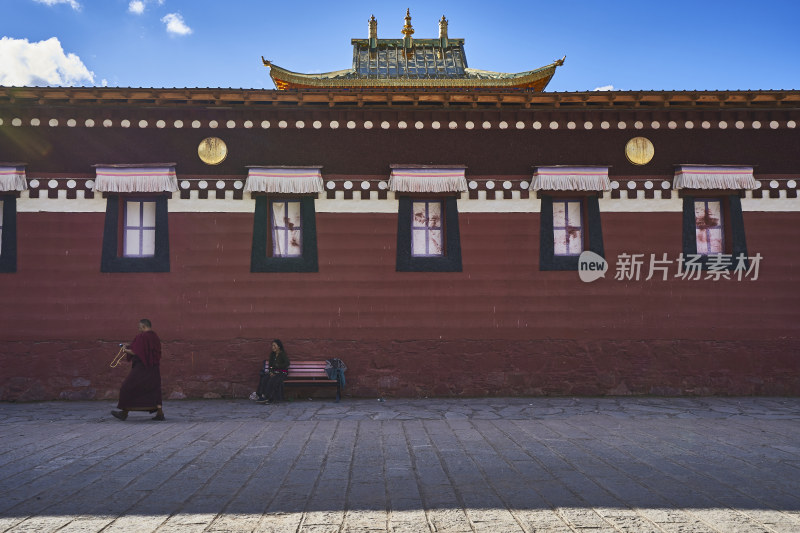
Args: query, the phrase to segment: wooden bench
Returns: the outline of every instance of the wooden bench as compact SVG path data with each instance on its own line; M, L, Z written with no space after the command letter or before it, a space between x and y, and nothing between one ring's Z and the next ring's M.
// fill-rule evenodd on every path
M326 361L295 360L291 360L287 376L283 383L283 387L289 386L306 387L329 386L336 387L336 401L339 402L341 397L341 389L339 381L331 378L330 380L325 370L326 366ZM280 398L283 399L283 389L280 392Z

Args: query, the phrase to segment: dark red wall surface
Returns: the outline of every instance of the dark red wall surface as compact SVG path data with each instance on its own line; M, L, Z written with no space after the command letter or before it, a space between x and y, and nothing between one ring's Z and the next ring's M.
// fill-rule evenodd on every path
M169 213L171 272L146 274L100 273L104 213L18 212L18 272L0 276L0 400L87 399L115 398L126 370L107 368L119 342L131 341L139 318L150 318L164 342L164 397L244 397L255 389L258 366L274 336L282 339L293 358L341 358L348 364L346 393L357 396L600 394L800 394L800 286L797 212L744 212L748 252L763 255L758 281L614 280L614 266L619 253L667 254L674 261L681 250L682 213L610 213L601 210L605 251L612 268L605 279L583 284L575 272L539 271L539 215L534 213L460 214L463 273L396 273L396 214L317 213L319 273L250 273L253 214ZM0 161L27 163L27 178L94 177L94 164L175 162L179 178L245 178L248 165L322 165L323 176L388 177L391 164L465 164L468 178L530 179L533 165L610 165L611 178L671 179L676 163L755 165L756 175L798 180L800 129L784 127L800 117L792 105L728 107L667 106L597 109L460 108L422 105L334 108L279 103L268 106L169 103L104 103L84 105L66 100L0 104ZM230 154L222 164L209 168L196 156L199 142L212 134L226 141ZM644 134L655 146L655 158L644 168L630 164L623 153L627 140ZM622 200L640 208L651 200ZM360 126L367 119L376 125L370 131ZM451 119L459 124L457 130L444 129ZM340 121L339 130L329 130L330 120ZM344 127L350 119L360 124L355 130ZM320 130L309 126L316 119L325 124ZM51 118L59 119L59 127L46 126ZM114 127L100 127L106 117ZM533 130L534 120L547 126ZM178 118L186 127L171 127ZM96 127L82 127L91 118ZM667 121L682 125L673 131Z
M504 175L531 176L533 165L611 165L611 175L673 175L675 164L692 163L757 165L757 174L798 173L797 145L800 141L800 128L771 130L767 125L771 120L800 120L800 112L792 108L767 110L611 110L561 111L521 110L433 110L315 109L300 107L264 109L236 109L148 107L40 107L5 109L0 105L0 116L6 125L19 116L25 126L0 128L0 161L26 161L29 177L41 173L94 173L93 164L106 163L176 162L178 175L246 175L247 165L323 165L323 174L389 175L389 164L465 164L470 175ZM656 146L653 160L644 167L628 163L623 150L629 139L643 134ZM197 157L197 145L208 136L220 137L229 147L228 157L220 164L210 168ZM34 116L46 122L51 116L60 120L58 127L26 126ZM738 120L763 122L761 129L736 129L733 124ZM376 127L349 129L344 125L349 121L373 121ZM634 121L650 122L660 120L660 129L634 129ZM667 121L683 122L693 119L695 128L668 129ZM82 125L88 117L97 122L93 128L64 126L69 118ZM240 125L232 130L221 127L230 119ZM104 118L110 118L116 126L107 129L101 125ZM182 130L170 127L177 118L185 122ZM158 118L170 125L162 129L153 126ZM332 119L341 123L335 131L327 127ZM730 125L724 131L715 125L724 119ZM244 120L252 120L254 127L247 129L240 126ZM326 125L318 130L310 126L315 119ZM393 126L387 130L377 127L384 119ZM441 121L441 130L431 129L432 120ZM714 125L710 130L699 126L705 119ZM396 128L399 119L409 124L405 130ZM259 128L262 119L270 121L270 129ZM546 125L537 130L530 127L534 120ZM613 125L608 131L600 128L601 120ZM132 122L129 128L118 127L122 119ZM561 124L557 130L548 129L551 120ZM477 124L472 131L464 127L467 120ZM492 130L480 127L483 121L492 122ZM140 120L148 120L148 128L136 127ZM447 128L450 120L458 122L457 130ZM416 130L415 121L425 122L425 129ZM518 131L515 121L524 121L526 128ZM586 130L582 124L592 120L594 129ZM306 124L302 130L293 126L299 119ZM281 119L289 124L285 130L277 127ZM210 120L217 120L219 128L207 127ZM194 119L203 125L196 129L189 126ZM501 119L509 124L507 129L498 129ZM568 120L578 124L574 130L567 129ZM615 127L619 121L626 122L626 130Z
M258 366L272 338L282 338L290 355L299 358L341 358L348 364L346 393L355 396L605 394L800 394L798 245L796 239L797 214L744 212L749 255L763 255L758 280L691 281L687 280L615 281L613 268L620 252L678 256L681 244L681 213L601 213L605 248L611 268L604 280L582 283L575 272L539 272L539 215L531 213L460 213L463 273L395 272L396 214L317 213L319 273L249 273L253 214L169 213L171 273L145 274L99 273L104 213L18 213L18 273L0 275L3 301L0 368L0 400L114 398L127 370L107 368L119 342L131 341L139 318L149 317L164 343L164 398L246 396L255 388Z

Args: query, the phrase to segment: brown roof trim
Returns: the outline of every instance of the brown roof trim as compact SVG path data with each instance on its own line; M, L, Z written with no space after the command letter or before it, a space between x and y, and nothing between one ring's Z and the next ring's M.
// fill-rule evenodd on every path
M800 90L696 91L602 91L580 92L536 92L520 89L433 89L417 90L395 89L363 89L359 90L311 89L277 90L214 88L111 88L89 87L0 87L0 106L16 105L29 106L79 106L84 105L233 108L237 107L260 108L275 106L343 107L410 106L477 107L500 107L590 109L639 108L643 110L659 108L684 108L697 109L720 108L752 108L767 107L800 108Z
M94 168L157 168L174 167L178 164L174 163L154 163L112 164L105 164L101 163L90 165Z
M464 164L441 164L443 165L435 164L391 164L388 166L392 169L398 168L401 169L434 168L439 169L465 169L469 167Z
M319 169L323 168L323 165L299 165L301 166L293 165L276 165L263 164L259 165L245 165L245 168L271 168L294 169Z

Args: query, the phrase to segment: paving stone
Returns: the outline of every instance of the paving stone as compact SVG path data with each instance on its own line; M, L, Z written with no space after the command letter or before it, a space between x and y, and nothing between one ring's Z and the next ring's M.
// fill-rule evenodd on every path
M167 422L154 423L142 415L121 423L109 416L110 402L0 404L0 531L119 532L362 531L425 532L648 532L800 532L800 398L625 398L500 398L465 400L346 400L339 404L307 400L266 407L244 400L170 401Z

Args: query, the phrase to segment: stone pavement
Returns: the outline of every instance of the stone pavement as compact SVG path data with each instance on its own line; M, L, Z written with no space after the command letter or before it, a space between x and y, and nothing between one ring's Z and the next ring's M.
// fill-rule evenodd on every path
M166 422L152 422L146 414L133 412L125 423L111 417L112 402L59 402L0 405L0 531L116 532L120 531L197 532L342 532L346 531L467 532L789 532L800 532L800 398L625 398L521 398L386 400L296 401L268 407L245 400L176 401L165 404Z

